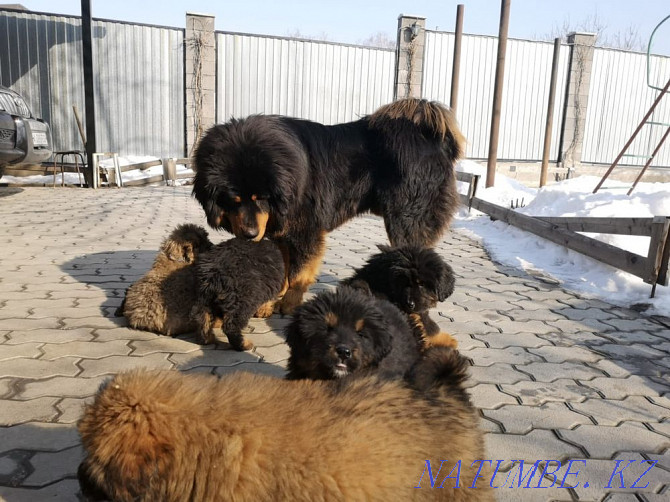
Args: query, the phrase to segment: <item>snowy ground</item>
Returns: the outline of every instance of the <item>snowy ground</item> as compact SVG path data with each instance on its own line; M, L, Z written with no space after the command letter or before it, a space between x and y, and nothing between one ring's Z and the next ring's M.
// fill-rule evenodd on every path
M560 282L563 287L577 291L582 294L603 299L618 305L643 309L648 308L647 313L670 316L670 287L657 286L655 298L650 300L651 286L638 278L500 221L493 221L486 215L475 210L468 214L467 209L462 209L454 226L466 230L471 236L482 242L493 258L501 263L523 269L533 274L549 276ZM478 189L477 197L507 207L513 201L525 204L517 210L530 216L634 217L670 216L670 183L639 183L631 196L625 195L631 184L608 180L596 195L591 193L599 181L597 177L582 176L538 189L531 189L501 175L496 175L495 187ZM587 235L643 256L647 256L650 237L628 236L591 233ZM460 162L458 170L478 174L485 178L485 167L468 160Z
M650 299L651 286L634 276L552 243L499 221L493 221L486 215L473 209L470 214L464 208L458 216L455 225L483 243L493 258L501 263L523 269L535 275L549 276L561 283L563 287L577 291L585 295L603 299L622 306L639 308L651 314L670 316L670 287L657 286L655 299ZM631 185L609 180L597 194L590 193L600 179L593 177L580 177L558 183L539 189L531 189L498 174L493 188L479 188L477 197L509 208L511 200L524 205L517 211L534 216L648 217L655 216L670 216L670 183L640 183L630 197L625 194ZM587 234L603 241L643 256L647 255L650 237L597 234ZM0 183L11 183L48 185L53 183L53 175L15 178L7 175L0 179ZM159 165L143 171L135 170L122 173L124 182L163 174L163 168ZM479 174L485 177L485 167L466 159L459 164L458 170ZM127 165L156 159L149 157L119 157L120 165ZM77 184L79 179L76 173L66 173L66 183ZM185 166L177 165L177 174L193 172ZM102 166L111 166L111 160L104 160ZM60 185L60 173L55 182Z

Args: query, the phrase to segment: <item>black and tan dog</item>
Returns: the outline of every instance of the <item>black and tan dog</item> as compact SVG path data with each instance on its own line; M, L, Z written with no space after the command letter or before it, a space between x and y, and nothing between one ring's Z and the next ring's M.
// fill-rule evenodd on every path
M440 347L429 350L411 372L408 381L382 379L378 375L354 376L336 381L289 381L243 372L221 378L200 374L185 375L175 371L136 371L119 375L101 387L92 404L88 405L78 426L86 455L77 473L85 500L112 500L120 502L245 501L397 501L494 501L487 479L482 479L472 488L479 466L475 461L486 458L482 433L478 427L478 416L463 388L467 363L456 351Z
M334 379L364 370L374 370L390 377L402 377L420 356L422 346L413 335L405 315L389 302L344 285L333 292L322 292L296 309L292 321L285 329L286 340L290 350L287 379Z
M243 338L242 331L254 314L263 317L271 316L274 303L284 283L285 270L281 252L274 243L266 239L256 244L243 239L233 238L214 246L211 251L202 255L195 267L198 283L197 295L191 314L198 327L198 333L204 343L212 343L215 339L214 328L221 326L232 347L239 351L252 349L254 344Z
M162 243L151 270L128 289L122 305L116 311L117 316L126 316L130 327L170 336L196 331L196 325L191 318L191 312L197 293L197 282L194 265L198 257L213 247L208 237L207 231L199 226L191 224L183 224L176 227Z
M380 252L370 257L363 267L356 269L352 277L345 279L342 283L365 291L390 301L406 314L416 337L422 341L425 347L438 345L456 348L458 343L451 335L440 331L439 326L429 317L429 310L450 296L454 292L455 279L453 270L434 250L413 245L396 248L380 245Z
M290 117L256 115L212 127L201 140L194 155L196 173L193 193L204 209L210 226L224 229L241 238L258 241L267 236L281 247L284 256L289 287L280 304L282 313L291 313L317 275L325 249L325 235L356 215L369 212L383 217L390 243L395 246L415 243L425 246L433 245L445 230L458 206L454 164L464 153L465 142L453 113L440 103L416 99L404 99L381 107L372 114L352 122L329 126Z

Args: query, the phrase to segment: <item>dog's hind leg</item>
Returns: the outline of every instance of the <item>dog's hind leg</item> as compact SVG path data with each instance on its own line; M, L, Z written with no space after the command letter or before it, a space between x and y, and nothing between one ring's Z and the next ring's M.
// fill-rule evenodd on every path
M217 324L217 320L206 306L197 303L193 307L191 313L191 317L198 327L197 331L200 338L204 344L209 344L215 342L214 328Z
M261 318L267 318L272 315L274 311L274 307L277 301L274 299L264 303L260 306L259 306L254 315L254 317Z
M309 250L302 250L292 249L289 255L289 288L277 305L280 313L285 314L292 314L294 309L302 303L303 296L311 284L313 284L317 278L326 248L325 243L325 232L322 232L314 242L310 242Z
M230 344L236 351L247 351L254 348L254 344L250 341L245 339L241 331L248 323L253 311L253 306L244 306L238 305L234 312L224 316L223 326L222 326L224 333L227 337Z

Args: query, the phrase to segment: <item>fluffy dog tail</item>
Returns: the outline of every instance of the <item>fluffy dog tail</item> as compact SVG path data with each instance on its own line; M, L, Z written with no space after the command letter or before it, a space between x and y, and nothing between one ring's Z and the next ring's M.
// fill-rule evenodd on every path
M442 346L429 347L424 353L424 356L414 365L408 374L407 379L410 385L418 391L427 395L445 392L450 395L458 397L462 400L469 403L469 399L463 386L467 380L467 369L469 365L468 360L456 350Z
M408 98L399 100L383 106L368 117L370 127L384 129L388 122L403 119L412 122L422 130L440 139L440 141L448 143L454 161L464 156L466 140L460 130L455 116L451 109L437 102L414 98Z

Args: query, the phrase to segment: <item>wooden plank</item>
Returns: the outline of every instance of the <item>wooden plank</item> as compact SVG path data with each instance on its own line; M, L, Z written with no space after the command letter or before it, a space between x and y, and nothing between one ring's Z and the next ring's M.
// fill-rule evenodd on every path
M474 197L473 207L489 215L493 218L500 220L568 248L644 279L646 274L646 258L636 254L579 234L542 220L522 214L510 209L502 207Z
M665 286L669 286L669 276L668 272L670 257L670 230L667 235L661 260L661 265L659 270L659 274L657 278L657 283Z
M636 235L647 236L651 235L653 218L595 217L550 217L538 216L537 218L547 222L575 232L582 232L601 233L625 235Z
M647 266L645 282L653 283L661 283L658 280L659 277L666 244L670 227L670 218L666 217L654 217L653 226L647 260Z
M150 161L134 164L123 166L120 168L121 172L125 172L138 169L141 170L146 170L152 167L162 165L162 162L159 160L153 160L155 161Z

